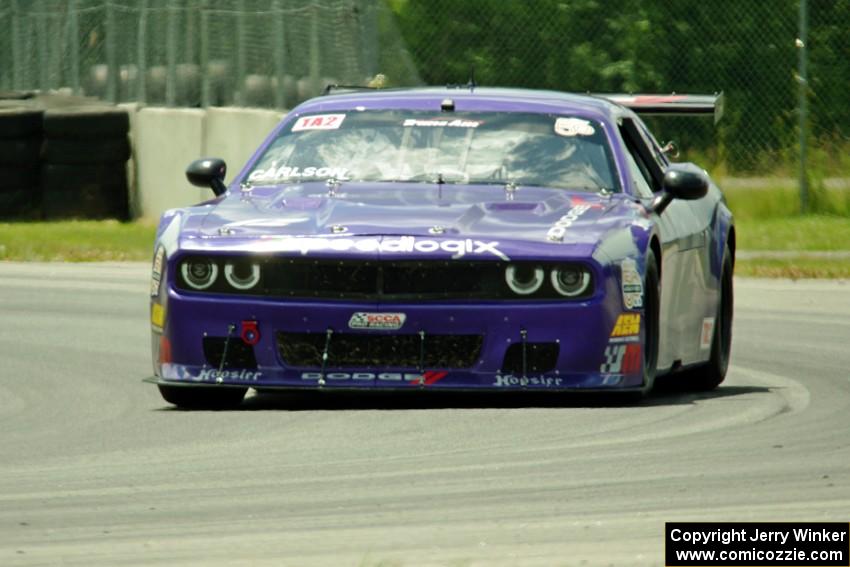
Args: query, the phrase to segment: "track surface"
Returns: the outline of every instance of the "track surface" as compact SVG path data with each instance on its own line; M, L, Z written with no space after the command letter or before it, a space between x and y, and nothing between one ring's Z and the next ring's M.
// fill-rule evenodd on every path
M850 354L850 283L738 280L733 365L725 385L704 396L665 391L634 408L577 399L407 396L400 398L258 396L247 399L241 412L188 412L171 409L142 378L150 373L147 303L148 267L140 264L86 265L0 263L0 565L352 565L661 565L664 521L850 520Z

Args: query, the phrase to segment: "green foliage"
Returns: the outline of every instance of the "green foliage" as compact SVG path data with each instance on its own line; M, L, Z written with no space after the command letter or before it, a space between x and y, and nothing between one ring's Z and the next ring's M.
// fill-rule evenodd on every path
M695 2L691 0L624 0L614 3L597 0L536 0L532 2L510 2L503 0L390 0L405 39L426 84L466 83L473 66L478 84L551 89L579 92L725 92L725 116L716 129L710 120L674 119L654 126L660 138L676 140L682 148L709 154L731 172L771 172L780 164L789 168L797 159L797 66L798 0L738 0L734 2ZM846 39L850 23L850 0L836 0L829 2L810 2L809 65L812 132L818 144L836 137L846 143L850 136L850 43Z

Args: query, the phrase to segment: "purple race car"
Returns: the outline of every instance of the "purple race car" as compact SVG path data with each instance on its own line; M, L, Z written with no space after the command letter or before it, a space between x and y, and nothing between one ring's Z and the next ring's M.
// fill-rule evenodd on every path
M725 378L731 345L735 228L722 194L703 170L691 164L672 164L636 113L719 114L720 96L579 95L514 89L425 88L409 90L349 91L309 100L289 113L228 187L224 185L225 163L216 159L197 160L186 171L191 183L213 188L214 200L164 213L157 235L150 292L154 381L167 402L186 407L224 407L240 403L248 389L325 389L547 391L623 391L639 397L650 391L657 376L666 373L696 389L714 388Z

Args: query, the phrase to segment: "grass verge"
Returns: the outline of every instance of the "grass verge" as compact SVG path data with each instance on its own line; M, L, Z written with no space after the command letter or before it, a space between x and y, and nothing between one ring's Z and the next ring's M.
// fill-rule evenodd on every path
M850 217L843 217L824 215L811 215L774 218L736 218L735 222L738 239L737 247L741 250L799 251L841 251L850 250Z
M828 259L797 257L784 259L768 258L736 259L735 276L800 279L805 278L817 278L850 279L850 259L845 258L837 259Z
M140 223L124 223L106 220L100 221L29 222L11 223L0 223L0 260L35 261L109 261L150 260L156 230L154 226Z
M791 218L800 218L800 197L797 188L778 184L780 180L776 184L759 187L746 187L724 188L722 181L719 186L723 189L729 206L739 221ZM850 218L850 190L842 189L827 189L822 186L814 185L809 189L809 211L816 215Z

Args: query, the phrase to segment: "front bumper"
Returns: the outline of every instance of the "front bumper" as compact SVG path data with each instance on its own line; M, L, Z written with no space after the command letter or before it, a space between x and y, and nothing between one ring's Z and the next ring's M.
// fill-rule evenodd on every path
M172 288L168 290L167 312L161 326L154 330L154 382L163 385L234 386L275 389L411 389L420 388L450 390L555 390L640 389L644 375L641 366L617 369L610 365L611 335L622 309L616 286L587 301L484 303L422 303L377 305L373 303L330 301L284 301L179 293ZM423 332L426 352L429 336L481 336L480 349L467 368L446 367L410 362L397 366L383 366L375 363L341 366L334 361L334 339L351 335L384 336L401 334L420 337ZM328 359L323 367L318 363L305 366L290 365L284 358L279 341L280 334L307 333L326 338L328 329L332 329ZM255 364L241 367L211 359L203 346L206 339L225 340L230 329L230 343L243 342L239 328L246 321L255 322L259 337L251 347ZM398 330L366 330L349 328L353 313L404 313L405 320ZM535 345L546 345L551 359L543 363L536 359ZM643 336L633 336L631 348L640 348ZM522 350L526 352L525 363L520 364Z

